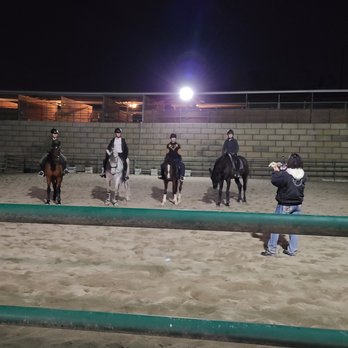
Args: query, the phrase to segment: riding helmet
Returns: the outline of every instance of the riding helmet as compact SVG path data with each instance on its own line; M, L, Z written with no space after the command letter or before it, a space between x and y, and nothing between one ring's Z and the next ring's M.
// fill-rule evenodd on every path
M170 136L170 140L172 138L177 138L176 134L174 133L173 132Z
M115 133L122 133L122 129L117 127L115 130Z
M59 134L59 133L58 129L54 128L51 129L51 134Z
M234 131L231 129L230 128L227 132L227 135L230 134L234 135Z

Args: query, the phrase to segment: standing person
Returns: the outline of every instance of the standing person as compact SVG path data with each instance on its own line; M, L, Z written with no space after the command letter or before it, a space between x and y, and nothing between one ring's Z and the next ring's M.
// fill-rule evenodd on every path
M182 181L184 180L185 172L185 166L183 162L182 163L182 158L179 152L181 148L180 144L176 141L177 137L175 133L170 134L170 141L166 146L166 147L168 151L165 157L164 161L161 165L161 174L160 179L164 179L164 163L167 162L171 162L175 164L178 170L180 179Z
M128 146L125 139L123 138L122 137L122 129L118 127L115 130L115 137L110 141L108 146L107 147L105 157L103 161L102 174L101 172L100 176L105 178L106 164L108 160L111 153L112 152L117 153L118 155L121 159L123 163L123 169L122 180L125 181L129 179L127 175L128 163L129 162L128 155Z
M56 146L60 148L61 144L60 140L58 140L59 134L59 133L58 129L54 128L52 128L50 134L51 132L51 137L47 140L45 145L46 153L40 160L39 162L40 168L38 175L43 177L44 175L45 177L44 171L47 160L47 157L50 152L52 148ZM63 167L63 175L68 174L69 172L66 167L67 167L67 160L66 158L60 150L60 156Z
M277 187L276 199L278 203L275 212L277 214L301 214L301 208L304 197L304 190L307 177L303 169L303 159L296 153L292 153L289 157L286 164L281 171L280 167L283 164L273 162L269 164L273 169L271 181L272 184ZM271 233L270 238L267 244L267 249L260 255L267 256L275 256L279 235L278 233ZM289 234L289 243L287 249L282 251L285 254L291 256L295 256L298 249L298 236L295 234Z
M239 145L237 139L234 138L234 131L230 128L227 132L227 138L224 143L223 146L222 151L222 155L226 154L226 153L231 155L232 157L232 163L234 167L235 172L236 172L235 176L239 178L239 170L242 169L242 165L241 161L239 161L238 157Z

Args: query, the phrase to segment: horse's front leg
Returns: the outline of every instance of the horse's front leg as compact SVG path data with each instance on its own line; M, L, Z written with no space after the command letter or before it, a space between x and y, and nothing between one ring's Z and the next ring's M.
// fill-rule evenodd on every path
M46 196L46 200L45 204L50 204L51 187L51 182L49 178L47 176L46 178L47 185Z
M230 206L230 193L231 179L227 179L226 182L226 206Z
M55 190L56 190L56 204L61 204L61 186L59 185L58 184Z
M51 190L50 184L48 184L47 187L46 202L44 203L49 204L50 204L50 200Z
M219 182L218 197L217 206L220 206L221 205L222 197L223 184L224 180L222 180Z
M168 186L168 182L167 180L163 180L164 184L164 187L163 196L161 204L162 206L166 203L167 193Z
M247 182L247 177L243 178L243 201L245 204L246 200L246 196Z
M237 176L237 178L235 178L235 183L237 184L238 190L238 195L237 202L241 202L242 198L241 196L242 184L241 185L240 180Z
M183 185L183 181L180 180L179 182L178 191L178 203L182 202L181 201L181 193Z
M176 206L178 203L177 193L178 189L178 180L174 179L173 179L172 183L173 187L173 202Z
M58 179L57 180L54 184L54 200L56 203L57 204L61 204L61 181L62 180Z

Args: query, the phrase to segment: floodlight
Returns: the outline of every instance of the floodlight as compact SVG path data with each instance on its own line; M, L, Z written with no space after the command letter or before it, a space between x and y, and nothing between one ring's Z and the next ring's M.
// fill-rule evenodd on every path
M180 98L184 101L186 101L191 100L194 94L193 90L189 87L182 87L179 92Z

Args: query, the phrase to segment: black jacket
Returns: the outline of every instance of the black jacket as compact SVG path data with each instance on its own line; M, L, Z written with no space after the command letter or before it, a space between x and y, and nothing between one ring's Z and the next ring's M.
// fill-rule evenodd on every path
M286 170L277 172L277 171L272 173L271 183L278 188L276 196L276 199L279 204L287 206L294 205L298 205L302 204L304 197L304 193L305 183L307 179L305 172L301 169L288 169Z

